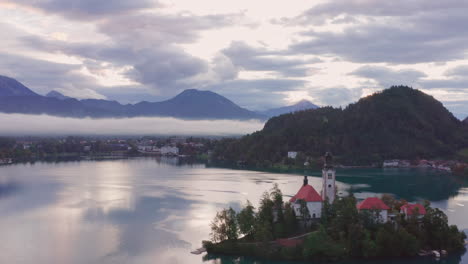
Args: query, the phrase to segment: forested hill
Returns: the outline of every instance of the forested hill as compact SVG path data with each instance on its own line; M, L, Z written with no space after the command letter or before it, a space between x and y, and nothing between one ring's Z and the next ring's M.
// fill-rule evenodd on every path
M339 162L347 164L359 164L366 165L386 159L447 158L453 157L458 150L468 147L468 129L438 101L432 97L418 90L403 86L394 86L383 91L361 99L356 103L351 104L344 109L328 107L282 115L271 119L266 123L263 130L236 140L228 139L220 141L214 153L214 157L219 160L230 161L245 161L248 165L266 167L274 163L284 162L288 151L301 151L298 162L303 162L304 157L319 157L328 150L337 156Z

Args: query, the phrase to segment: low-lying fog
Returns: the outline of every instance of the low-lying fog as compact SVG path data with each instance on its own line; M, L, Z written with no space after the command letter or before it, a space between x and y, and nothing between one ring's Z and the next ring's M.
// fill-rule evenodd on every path
M77 118L69 118L44 115L4 114L0 114L0 134L13 136L34 135L152 135L156 134L161 135L207 135L218 136L241 135L263 129L264 122L257 120L238 121L234 120L185 120L173 118L157 117L115 118L97 119L85 118L81 119Z

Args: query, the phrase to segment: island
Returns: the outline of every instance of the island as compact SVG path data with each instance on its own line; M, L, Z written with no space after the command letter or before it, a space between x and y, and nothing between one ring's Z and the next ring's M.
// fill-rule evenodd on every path
M318 261L334 261L346 259L364 259L398 257L408 257L420 255L444 255L465 250L466 234L453 225L449 225L447 217L444 212L436 208L431 207L429 202L413 203L387 195L380 197L369 197L359 202L352 193L343 197L337 196L336 175L331 154L327 153L324 159L324 166L322 170L322 190L320 194L309 183L306 175L298 193L285 202L282 192L276 183L269 192L263 192L257 209L249 202L238 212L231 208L218 212L211 224L211 241L202 241L207 253L243 256L249 256L279 260Z

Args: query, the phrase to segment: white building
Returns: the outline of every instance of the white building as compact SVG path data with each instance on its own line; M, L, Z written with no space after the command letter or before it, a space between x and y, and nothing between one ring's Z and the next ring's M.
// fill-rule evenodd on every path
M383 163L383 167L398 167L399 165L399 161L397 160L385 160Z
M304 176L304 181L303 185L295 196L293 196L290 200L293 206L296 216L303 219L303 204L305 204L308 210L309 215L310 219L321 218L321 215L323 203L324 200L328 200L329 204L334 202L336 194L336 173L334 168L332 164L332 158L331 154L327 152L325 156L325 163L324 167L322 171L322 194L320 195L312 186L308 184L307 176Z
M297 217L302 218L304 217L302 210L303 208L301 204L305 203L308 210L309 216L312 219L316 219L321 217L323 199L318 193L312 186L308 184L307 175L304 178L304 183L296 195L291 198L290 201L292 204L295 213Z
M138 145L137 147L139 151L148 152L152 151L153 150L153 146L149 145Z
M289 151L287 154L288 158L295 159L296 159L298 152L294 151Z
M407 220L414 216L415 216L419 219L422 219L426 213L426 210L424 206L420 204L408 204L410 203L403 205L400 209L400 213L404 214Z
M382 200L376 197L370 197L357 204L357 209L360 211L366 210L378 213L378 217L377 221L381 222L382 223L386 223L388 220L388 213L390 209Z
M160 151L162 155L178 155L179 153L179 149L176 147L168 146L164 146L160 148Z

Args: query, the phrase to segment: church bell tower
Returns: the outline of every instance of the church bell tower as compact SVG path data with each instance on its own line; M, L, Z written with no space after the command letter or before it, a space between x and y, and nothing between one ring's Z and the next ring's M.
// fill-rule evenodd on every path
M322 196L323 200L328 200L329 204L333 203L336 195L336 187L335 178L336 174L335 169L332 162L332 156L330 152L325 153L325 162L324 166L322 170Z

